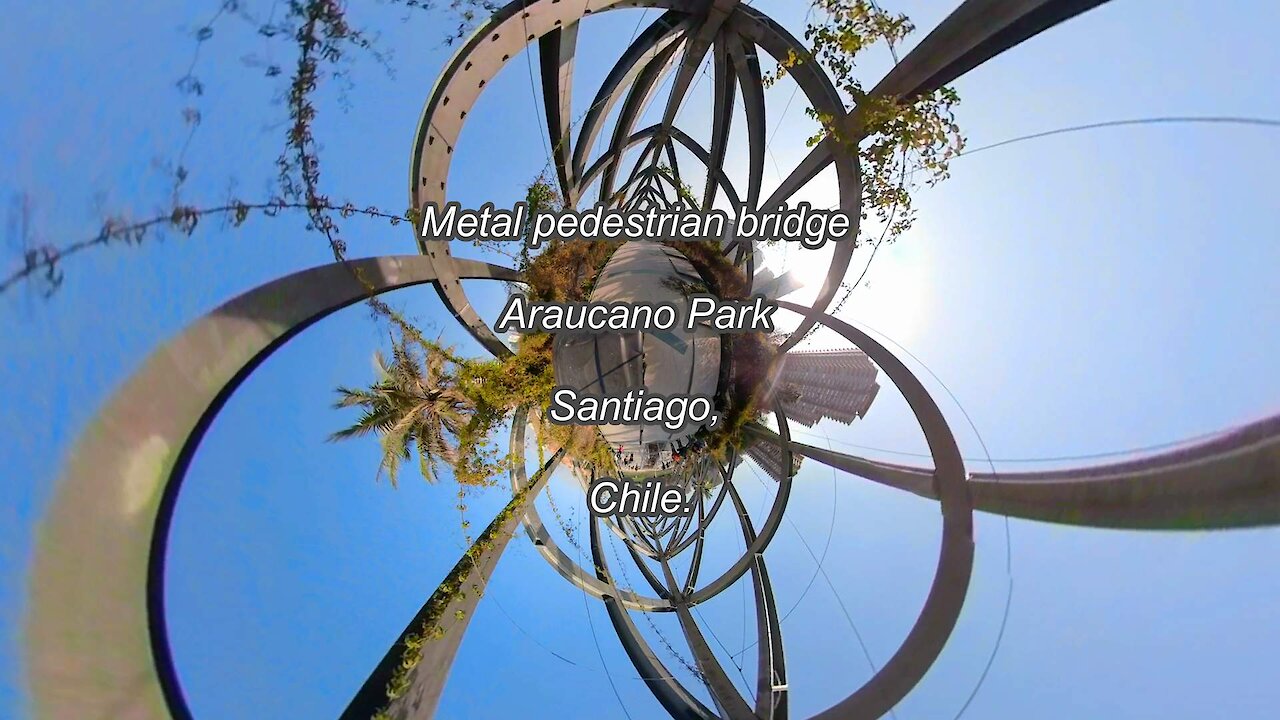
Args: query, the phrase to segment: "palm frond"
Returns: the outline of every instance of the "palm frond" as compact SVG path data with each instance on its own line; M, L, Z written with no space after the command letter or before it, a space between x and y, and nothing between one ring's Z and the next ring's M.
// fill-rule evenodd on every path
M417 338L393 337L389 356L378 350L373 356L378 378L369 388L355 389L343 386L337 388L336 408L360 408L364 411L355 423L330 435L329 440L334 441L374 434L379 436L382 452L377 478L386 472L393 486L397 485L401 464L416 453L420 470L426 482L434 482L439 476L438 463L456 464L459 458L458 440L467 427L476 421L476 409L450 369L460 361L449 350Z
M357 422L348 427L333 433L327 438L330 443L354 437L364 436L374 432L384 432L394 422L396 415L391 408L381 407L366 411Z
M379 397L377 393L367 390L350 388L343 386L339 386L334 390L339 394L339 398L334 402L333 407L338 409L363 405L368 405L377 402Z

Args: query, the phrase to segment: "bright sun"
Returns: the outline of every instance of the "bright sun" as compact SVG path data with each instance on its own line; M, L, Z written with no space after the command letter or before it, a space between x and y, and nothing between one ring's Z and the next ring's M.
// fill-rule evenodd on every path
M914 232L911 237L881 247L863 281L854 291L838 314L842 319L863 323L909 347L919 336L927 320L929 304L933 301L930 277L932 266L927 239ZM794 243L781 243L764 249L764 265L775 273L790 271L797 273L803 286L783 298L790 301L808 305L815 298L825 277L832 255L830 246L815 250L807 250ZM871 253L871 247L863 247L855 252L845 281L851 283L861 275Z

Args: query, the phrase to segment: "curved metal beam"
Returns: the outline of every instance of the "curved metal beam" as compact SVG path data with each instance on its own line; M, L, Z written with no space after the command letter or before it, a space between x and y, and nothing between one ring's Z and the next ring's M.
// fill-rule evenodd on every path
M821 164L806 158L760 207L768 209L775 208L785 203L809 181L828 165L835 164L839 206L850 217L849 239L835 242L827 274L812 305L803 312L801 322L779 349L784 352L795 346L812 329L838 292L851 260L860 226L862 190L860 172L856 155L847 148L840 148ZM814 109L838 120L843 126L837 129L848 136L852 132L850 121L845 117L844 104L830 79L816 63L802 63L790 69L789 73L804 93ZM770 18L751 7L743 6L732 20L741 37L753 41L781 63L790 49L803 47L796 38Z
M933 489L933 469L891 464L867 459L805 444L791 440L785 442L785 446L798 454L842 471L927 498L936 500L937 496ZM752 423L743 427L746 432L764 442L782 444L782 440L775 432L757 423Z
M1040 472L972 473L967 485L975 510L1032 520L1082 526L1123 529L1183 530L1224 529L1280 525L1280 414L1226 432L1209 440L1148 457L1111 464ZM928 499L936 499L932 469L884 463L791 441L787 444L793 451L827 465ZM781 439L766 428L748 426L748 431L767 441L777 442Z
M573 165L575 177L583 177L587 158L613 105L620 99L621 90L634 82L651 60L668 49L674 43L679 45L692 22L683 12L667 11L637 36L615 64L602 84L584 118L581 131L573 149ZM579 185L579 192L585 191L587 184Z
M642 576L654 591L658 597L664 600L670 600L671 594L667 588L648 566L643 556L635 550L629 542L624 544L634 563L640 571Z
M937 658L951 633L963 606L973 566L972 513L963 462L953 435L939 408L922 384L907 367L882 345L861 331L823 312L821 322L864 352L899 389L919 423L936 466L934 475L943 519L942 542L936 574L918 619L901 646L870 680L854 693L816 716L822 720L878 718L886 713L913 689ZM794 303L778 301L780 307L799 312L807 309Z
M663 144L663 149L666 153L672 176L673 183L679 188L684 186L679 167L679 163L673 142L668 138Z
M673 718L680 720L713 720L715 715L675 679L641 635L626 611L611 593L603 597L607 613L619 639L637 671L655 697ZM598 580L612 587L613 581L609 573L598 525L598 518L592 516L589 521L591 547Z
M689 596L687 600L689 605L695 605L710 599L736 582L752 566L753 556L764 552L779 528L789 499L792 482L792 475L788 474L781 479L770 510L754 541L748 545L743 555L718 578ZM779 401L775 406L775 416L778 420L782 438L789 439L789 430ZM792 467L791 451L783 444L782 449L783 467ZM726 485L732 482L732 475L736 470L736 466L731 466L725 475L724 481Z
M544 559L563 577L598 600L612 595L627 608L646 611L671 611L671 604L664 599L643 596L627 591L621 591L602 582L593 574L586 571L562 550L548 532L536 507L530 504L525 511L522 524L528 536ZM511 472L513 489L518 490L528 483L527 470L524 460L525 454L525 417L513 417L510 451L514 460Z
M678 41L669 44L653 56L637 76L628 91L613 128L610 155L621 159L621 153L617 151L624 143L633 130L640 116L652 100L662 79L666 76L674 60L675 54L682 43ZM620 162L614 162L607 165L601 183L600 195L604 197L612 194L612 189Z
M681 593L688 595L696 585L705 544L705 533L708 520L705 510L705 505L703 498L699 497L699 516L694 538L696 542ZM722 483L722 495L727 484ZM673 557L677 554L673 551L668 554Z
M776 603L763 554L757 554L752 565L753 591L756 607L758 661L757 676L757 691L755 713L761 720L785 720L788 715L788 684L780 622L777 612ZM734 487L729 486L746 545L750 545L755 539L754 530L745 505Z
M682 56L681 65L673 81L661 124L665 131L673 126L680 107L689 90L696 72L712 43L726 19L735 10L740 0L710 0L704 3L705 9L702 16L702 21L693 33Z
M713 48L713 105L711 117L712 130L708 170L706 175L702 206L706 210L712 209L717 187L716 175L723 173L728 141L733 119L734 102L736 97L735 73L729 59L725 41L722 36L716 39Z
M695 140L678 128L674 127L669 129L670 137L683 145L700 161L707 165L710 161L710 153ZM613 159L612 154L606 154L597 159L582 177L582 189L589 187L596 177ZM739 197L730 180L722 169L714 170L708 164L708 173L713 172L721 184L721 188L731 200L732 204L737 207L739 203ZM660 125L656 124L635 132L622 147L623 151L657 134L661 129Z
M514 0L495 12L463 45L439 77L424 107L415 138L409 178L411 207L420 211L429 201L443 206L452 155L466 117L486 85L502 68L510 58L525 50L529 43L564 26L576 23L585 15L622 7L666 7L676 14L686 14L700 5L695 0L587 0L583 4L546 0L530 3L525 0ZM511 351L492 331L472 307L456 273L449 242L423 240L420 223L413 223L415 239L421 252L433 261L437 277L434 287L450 312L486 350L498 357L507 356Z
M544 35L539 39L539 59L544 108L553 160L555 165L563 199L567 207L575 207L578 201L577 188L572 175L572 135L571 116L574 63L579 23L572 22Z
M616 199L621 199L626 193L640 178L641 173L656 171L660 151L657 145L655 135L646 145L639 155L622 187L617 192L603 193L604 185L602 181L600 196L607 197L611 195ZM612 157L618 159L618 162L611 162L604 166L606 174L613 172L621 163L625 150L621 148L626 144L615 143L612 147L618 151L606 153ZM653 159L647 160L652 153Z
M385 717L400 720L424 719L433 717L463 638L487 585L521 518L520 506L530 506L564 456L562 447L538 470L523 497L518 490L504 510L497 515L462 556L392 645L342 713L339 720L368 720L385 710ZM417 663L406 674L407 687L401 695L389 701L388 689L410 649L411 638L422 644L424 627L433 614L437 619L436 624L445 635L427 641L419 647ZM450 585L450 578L472 589L468 592ZM435 609L440 603L447 603L443 609ZM471 554L480 548L478 556Z
M708 524L714 519L725 499L726 495L725 484L727 483L721 482L721 490L702 524ZM701 533L696 533L680 541L670 555L675 556L680 554L690 545L700 539Z
M755 47L743 43L740 37L727 33L726 38L727 47L743 98L743 104L746 121L748 145L748 187L746 205L755 210L758 204L763 176L767 137L766 120L766 107L761 69Z
M26 633L27 655L33 707L37 716L62 718L127 717L139 719L190 718L169 643L165 611L165 563L172 518L185 474L202 438L225 402L260 363L296 334L322 318L369 296L365 281L378 293L435 281L433 262L423 256L394 256L330 264L280 278L241 295L205 315L153 353L112 396L76 442L39 531L32 574ZM511 270L475 261L455 261L461 277L513 279Z

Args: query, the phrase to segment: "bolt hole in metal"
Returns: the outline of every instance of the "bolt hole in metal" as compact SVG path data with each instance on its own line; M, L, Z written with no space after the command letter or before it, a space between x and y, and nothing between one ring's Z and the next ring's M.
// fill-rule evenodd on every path
M28 653L34 703L49 717L114 717L127 707L140 718L190 717L169 646L163 579L170 523L189 461L223 403L263 359L311 323L369 296L343 263L306 270L262 285L196 321L138 370L112 397L91 426L138 429L139 446L126 433L108 440L91 432L80 438L56 490L32 565ZM833 294L822 292L808 305L781 303L800 315L797 336L814 327L834 333L867 355L901 392L926 437L932 468L893 465L805 444L782 409L775 407L776 429L752 427L752 439L788 469L795 454L835 469L848 481L869 480L937 502L943 531L937 569L919 617L901 645L869 679L816 717L873 718L887 714L915 685L942 651L963 605L973 564L972 512L976 510L1068 525L1173 530L1273 525L1280 521L1274 477L1256 474L1280 462L1280 418L1273 417L1150 457L1079 469L1004 474L967 472L946 419L917 377L882 343L828 313ZM735 485L741 465L732 456L696 522L671 530L682 538L669 543L660 526L591 520L583 538L593 556L589 565L570 557L547 533L534 503L502 530L525 529L540 556L584 594L601 602L635 672L664 709L677 717L784 717L791 689L766 560L798 479L783 471L767 512L754 518ZM756 109L737 89L753 84L759 50L776 60L805 51L801 42L748 3L715 3L727 13L705 13L707 5L669 0L647 4L663 13L630 40L582 118L564 118L569 129L550 164L571 203L607 186L628 201L662 202L658 178L628 179L624 151L653 140L657 151L698 163L712 179L711 195L759 196L761 163L748 163L744 177L728 177L722 148L729 134L728 111L711 114L710 148L673 125L635 126L644 100L681 66L682 51L702 31L727 43L728 61L718 83L749 122ZM1102 2L967 0L903 59L886 84L903 96L953 81L975 66ZM467 113L440 115L454 91L464 98L487 84L461 75L478 64L488 77L512 56L495 47L501 32L520 32L523 10L541 31L618 7L595 0L596 8L550 0L521 0L500 9L444 70L414 140L410 187L414 207L443 200L454 146L434 147L433 125L458 138ZM445 246L421 245L413 227L419 255L350 261L376 283L375 292L432 283L449 311L489 353L509 352L474 311L460 279L518 281L511 268L452 257ZM697 609L740 581L756 598L758 656L766 658L760 698L741 694L712 648L716 641ZM675 678L633 619L649 612L674 616L715 707L713 712ZM857 217L861 189L856 159L839 148L819 146L782 181L775 198L755 197L758 205L788 200L803 184L798 176L832 167L842 209ZM388 710L395 717L430 716L443 688L457 645L436 644L409 680L412 691ZM717 520L741 536L743 551L724 571L676 578L666 556L696 555L710 523ZM387 705L387 683L404 656L397 644L373 671L342 717L368 717ZM791 72L805 103L820 113L841 114L844 106L820 67L802 63ZM572 85L562 85L560 64L543 63L544 132L561 132L544 118L570 106ZM274 319L244 343L217 343L246 312L258 310ZM148 463L145 478L113 474L103 468L136 468L157 438L179 458L174 464ZM512 487L540 489L560 459L552 456L549 466L532 473L519 461L511 474ZM118 499L136 489L141 479L161 500L121 517ZM824 284L836 288L848 269L848 254L835 250ZM605 532L635 560L610 564L603 548ZM511 449L526 450L526 414L512 420ZM764 133L746 131L745 151L765 155ZM652 574L630 590L617 587L622 573L643 574ZM733 262L752 268L754 249L744 247ZM613 133L606 122L611 111L628 127ZM174 360L185 357L210 360L194 370ZM574 48L561 45L563 57L582 63ZM297 300L281 317L281 296Z

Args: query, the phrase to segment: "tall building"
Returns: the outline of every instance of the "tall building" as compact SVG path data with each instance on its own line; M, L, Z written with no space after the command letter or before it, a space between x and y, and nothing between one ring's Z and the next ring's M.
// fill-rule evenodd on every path
M825 417L846 424L865 416L878 392L879 386L876 380L878 369L864 353L858 350L838 350L834 351L795 352L787 353L782 359L774 392L780 398L788 420L810 428Z
M760 441L750 445L744 454L751 459L772 479L777 482L784 478L782 451L780 446L772 442ZM797 472L803 457L793 452L791 475Z

